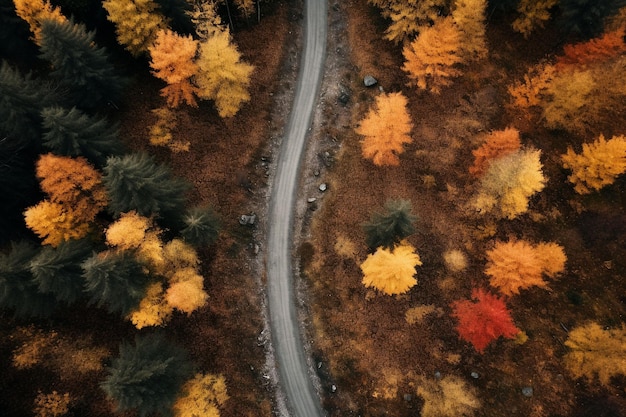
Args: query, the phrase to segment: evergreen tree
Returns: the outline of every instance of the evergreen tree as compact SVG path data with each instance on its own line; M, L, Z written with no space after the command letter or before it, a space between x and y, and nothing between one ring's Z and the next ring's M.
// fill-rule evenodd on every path
M105 380L101 383L101 387L109 398L115 401L119 411L136 409L141 417L154 413L169 413L179 393L181 387L192 374L192 366L184 350L168 341L159 335L136 336L134 346L127 343L121 344L119 356L114 359Z
M107 189L110 198L109 209L116 215L134 210L139 214L148 217L155 214L165 219L169 216L176 215L182 211L185 201L184 194L189 185L181 179L173 177L166 165L157 164L152 157L142 153L135 153L122 156L109 158L104 169L103 181Z
M31 260L37 255L38 248L25 241L12 242L8 254L0 253L0 309L13 309L17 317L49 316L54 307L54 298L51 294L40 292L33 280L32 274L28 267Z
M59 81L60 85L70 93L69 101L81 108L91 110L103 108L107 103L116 101L120 98L123 85L123 80L117 75L113 66L108 60L108 56L105 49L97 47L94 42L95 32L88 32L83 24L75 24L73 20L65 21L43 20L41 31L41 56L52 65L51 76Z
M57 97L54 90L49 86L31 78L30 75L24 76L16 69L13 68L4 60L0 66L0 139L5 138L16 147L36 153L40 150L41 120L41 109L54 103Z
M62 107L55 106L43 109L42 114L44 131L43 136L43 146L56 154L75 157L82 155L97 167L103 167L108 157L122 154L123 146L118 137L118 125L109 123L105 117L91 116L74 107L69 110Z
M572 32L581 35L586 38L595 36L602 32L605 19L617 13L620 8L626 7L626 0L604 0L600 1L594 0L559 0L559 7L561 11L559 22L561 27L568 33Z
M369 248L374 249L380 247L392 249L404 238L414 233L415 229L413 223L418 219L411 213L411 202L404 200L389 200L385 205L385 213L374 213L369 222L364 224L363 228L366 234L366 241Z
M185 227L179 232L185 241L197 247L205 245L211 245L217 240L220 228L220 219L212 208L208 207L195 207L186 212L182 219Z
M128 252L118 252L106 251L92 256L82 263L86 291L90 294L92 302L100 306L106 305L107 310L111 313L119 313L123 316L127 315L137 307L144 296L150 279L144 272L144 267Z
M62 242L58 247L46 246L30 261L29 268L41 293L52 293L58 301L73 303L82 296L84 289L84 282L81 265L92 253L91 244L87 239L80 240L70 240Z
M28 25L25 21L17 16L13 0L0 0L0 56L7 58L18 58L25 59L29 62L35 58L37 50L34 44L28 41L30 35Z
M178 33L187 35L194 34L195 30L189 13L192 9L191 1L179 0L155 0L155 3L158 4L160 12L166 17L168 18L169 27L174 31Z

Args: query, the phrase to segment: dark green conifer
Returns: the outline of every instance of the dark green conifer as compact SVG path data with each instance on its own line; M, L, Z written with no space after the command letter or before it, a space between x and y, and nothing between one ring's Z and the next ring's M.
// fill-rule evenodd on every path
M136 409L141 417L151 414L169 415L170 410L184 382L192 376L192 366L185 351L181 348L166 340L161 335L154 335L136 336L134 346L127 343L121 343L119 357L115 358L108 370L108 374L105 380L101 383L101 387L109 398L116 402L118 411Z
M17 317L23 318L34 317L46 317L52 313L56 302L52 294L40 292L37 285L33 280L33 276L29 268L29 263L37 254L39 248L25 241L12 242L8 254L0 253L0 309L12 309Z
M84 293L84 279L82 275L83 271L81 265L92 253L92 245L85 239L64 241L56 247L46 246L30 261L29 266L31 272L40 292L53 294L57 300L70 304L81 298Z
M30 33L28 25L25 21L17 16L13 0L0 0L0 57L7 59L19 59L28 62L32 62L36 57L37 49L33 42L29 42Z
M41 34L41 57L50 63L52 67L50 74L69 94L69 103L82 109L91 110L104 110L108 104L117 102L120 98L123 86L123 81L109 60L105 49L96 46L94 42L95 32L88 32L83 24L75 24L71 19L67 21L43 20Z
M584 38L591 38L597 36L602 33L606 18L615 14L622 8L626 6L626 0L559 0L559 6L561 13L558 20L561 27L568 33L574 33L580 35Z
M110 199L109 209L116 215L133 210L146 217L156 215L164 219L180 218L180 213L184 211L185 193L189 186L186 182L179 178L174 177L166 166L155 162L154 158L146 154L138 153L109 158L104 169L103 182L107 188Z
M111 313L119 313L123 316L127 316L130 312L136 308L145 294L146 288L149 283L149 278L146 274L142 265L128 252L118 252L108 251L93 255L82 263L83 275L85 282L85 289L91 298L91 302L100 307L104 306Z
M194 207L186 212L183 216L182 220L185 226L180 232L183 239L192 245L198 247L211 245L217 240L220 229L221 223L219 218L215 212L211 207Z
M413 224L417 218L411 212L411 202L404 200L389 200L385 205L385 213L374 213L369 222L363 224L363 228L366 234L366 241L369 248L373 250L379 247L392 249L404 238L414 233L415 229Z
M118 125L110 124L105 117L90 116L75 107L69 110L56 106L45 108L42 112L44 133L43 138L44 147L59 155L76 157L83 156L98 167L104 166L108 157L121 154L123 149L122 144L118 137Z

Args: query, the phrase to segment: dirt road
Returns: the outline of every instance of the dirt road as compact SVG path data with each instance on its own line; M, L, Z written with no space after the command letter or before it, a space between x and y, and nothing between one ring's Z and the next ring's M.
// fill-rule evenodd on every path
M294 292L292 258L294 213L300 167L315 104L317 100L326 50L327 17L326 0L305 0L305 32L295 97L285 135L280 148L276 171L270 198L268 220L267 288L269 317L273 343L278 370L279 384L285 395L290 414L295 417L309 417L324 416L319 397L311 379L300 331Z

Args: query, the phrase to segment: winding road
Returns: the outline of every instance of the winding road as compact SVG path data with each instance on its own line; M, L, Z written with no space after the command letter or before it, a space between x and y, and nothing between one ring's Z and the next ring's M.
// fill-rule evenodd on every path
M300 67L294 100L285 135L280 147L275 176L270 196L268 217L267 256L267 289L269 320L280 386L285 396L289 412L294 417L320 417L325 416L320 399L312 381L300 331L294 291L292 257L294 215L300 168L309 129L321 82L326 50L327 22L326 0L305 0L305 29Z

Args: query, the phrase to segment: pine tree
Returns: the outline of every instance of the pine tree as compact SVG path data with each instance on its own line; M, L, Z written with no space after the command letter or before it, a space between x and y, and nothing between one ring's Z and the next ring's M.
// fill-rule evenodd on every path
M626 140L625 135L615 136L607 141L602 134L597 140L589 144L583 144L582 151L579 155L569 146L566 154L561 155L562 164L565 169L569 169L572 173L567 178L574 186L575 191L580 194L588 194L613 183L618 176L626 172Z
M53 6L48 0L13 0L15 5L15 9L18 16L24 20L28 24L33 35L33 39L37 45L41 46L41 33L43 21L48 20L59 22L65 22L67 19L61 12L60 8Z
M211 207L194 207L186 212L183 216L182 221L185 226L181 229L180 233L185 241L196 247L207 246L212 245L217 240L221 225L219 217Z
M166 19L169 27L175 32L187 35L193 34L195 30L190 14L193 0L155 0L156 3L160 12Z
M127 343L120 344L119 356L113 360L105 380L101 383L101 387L109 398L116 402L117 411L136 409L141 417L154 413L168 413L174 403L181 387L192 374L192 367L186 352L159 335L136 336L134 346Z
M398 155L404 152L403 145L412 142L410 135L413 126L407 108L407 98L401 93L378 94L374 107L370 109L364 119L360 121L359 126L355 129L356 133L365 137L361 143L363 157L371 160L376 166L399 165L400 161Z
M55 106L44 108L41 113L43 120L43 146L58 155L62 155L74 157L83 156L95 166L100 168L104 166L108 157L122 154L123 146L118 137L118 125L110 123L104 116L90 116L74 107L68 110L62 107Z
M440 93L441 88L451 84L450 78L458 77L462 72L456 67L463 62L462 35L456 26L452 17L438 19L433 26L423 29L418 37L402 49L405 60L402 70L406 72L411 80L409 84L436 94Z
M93 255L82 263L83 275L85 282L85 288L91 298L91 302L100 307L105 306L110 313L121 313L122 316L126 316L138 307L146 292L149 282L149 278L144 271L144 267L128 252L118 252L107 251Z
M84 280L82 276L83 271L81 265L91 254L92 246L88 239L64 241L56 247L46 246L30 261L29 268L38 287L40 292L53 294L57 300L71 304L82 297L84 290Z
M413 223L418 219L411 211L411 203L406 200L388 200L385 205L385 212L381 213L375 212L368 223L364 223L363 228L366 234L366 241L369 248L374 249L380 247L388 249L392 249L404 239L415 232Z
M214 100L219 115L224 118L234 116L245 102L250 100L248 89L254 67L246 62L241 61L241 56L236 46L231 41L229 31L216 31L208 38L200 43L199 56L196 62L199 68L195 81L199 89L198 96L203 99Z
M124 84L122 78L116 74L116 70L109 60L105 49L97 47L94 41L95 32L88 32L83 24L75 24L73 20L65 21L43 20L41 27L41 57L50 63L52 67L51 75L69 94L69 102L77 107L88 110L101 110L106 107L108 103L119 101Z
M108 19L115 25L118 42L122 45L134 56L138 56L148 51L148 47L153 44L158 30L166 28L165 19L159 11L157 3L152 0L105 0L102 4L103 8L107 11Z
M401 244L392 250L382 248L378 248L374 254L370 254L360 267L363 274L362 282L367 287L372 287L388 295L402 294L408 292L411 288L417 284L417 280L414 276L416 273L416 266L422 265L419 255L415 253L415 249L409 244Z
M169 85L161 90L161 95L166 98L169 107L178 107L182 101L193 107L197 107L195 96L197 88L191 84L191 79L198 71L198 67L194 61L199 44L190 36L182 36L170 30L159 30L153 45L148 48L151 58L150 65L156 77L166 82Z
M572 32L587 38L593 37L599 34L602 30L604 21L608 17L617 13L621 8L626 7L626 0L605 0L601 1L593 0L559 0L559 8L561 12L560 16L558 20L560 26L567 32Z
M22 19L17 16L13 0L0 0L0 56L6 59L20 59L30 63L36 58L37 48L33 43L28 41L29 33L29 28L27 23Z
M110 157L105 167L103 181L107 189L110 198L109 209L116 215L134 210L141 215L146 216L157 215L165 219L169 216L179 216L185 203L184 193L188 188L187 183L180 179L173 177L166 165L157 164L151 156L136 153L125 155L121 157Z
M25 241L11 242L8 253L0 253L0 308L14 310L15 316L20 318L35 317L44 317L51 314L55 306L55 300L51 294L40 292L36 283L33 282L33 276L29 268L29 263L38 254L38 249L33 245Z

